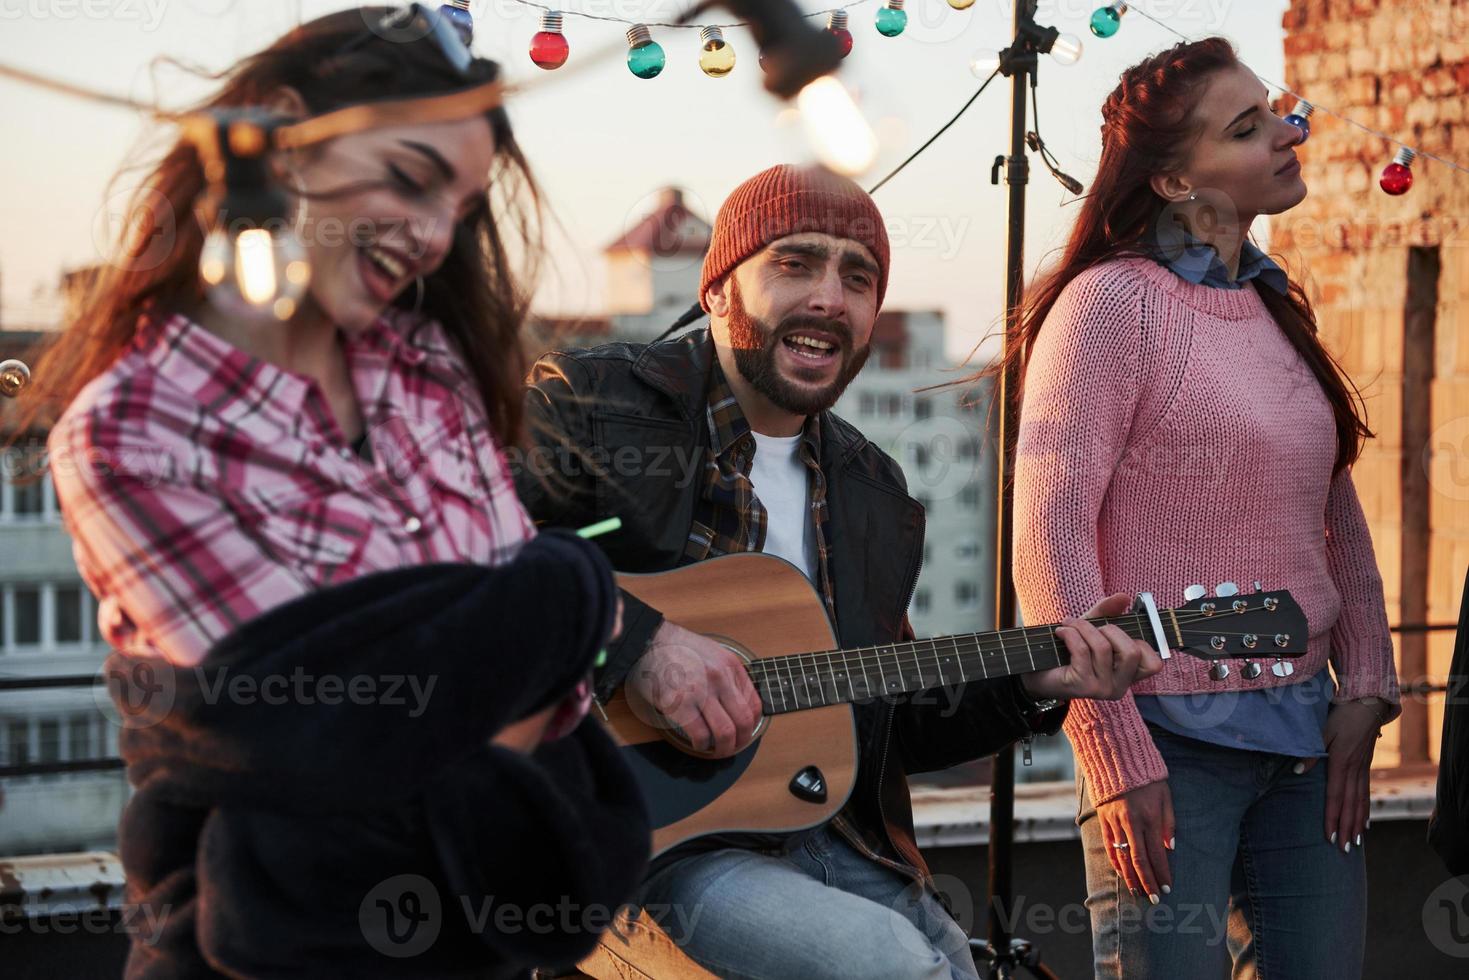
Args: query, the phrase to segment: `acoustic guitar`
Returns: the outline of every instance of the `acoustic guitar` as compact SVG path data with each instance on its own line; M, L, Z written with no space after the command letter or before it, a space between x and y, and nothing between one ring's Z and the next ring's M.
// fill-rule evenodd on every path
M1069 662L1069 653L1047 625L838 650L825 603L804 574L781 558L756 552L719 557L663 573L617 575L619 585L678 624L716 640L743 658L764 710L752 742L734 756L716 759L697 751L645 704L630 704L624 685L603 706L604 720L641 787L652 815L654 856L690 839L714 833L783 833L813 827L833 817L847 801L856 778L858 745L852 705L875 698L925 696L921 692L1052 668ZM1212 598L1193 586L1183 607L1160 610L1149 593L1139 593L1129 614L1093 622L1115 624L1168 657L1173 649L1213 662L1212 677L1227 677L1233 659L1246 677L1258 677L1267 663L1279 677L1292 673L1291 659L1306 652L1308 621L1287 591L1238 593L1226 582Z

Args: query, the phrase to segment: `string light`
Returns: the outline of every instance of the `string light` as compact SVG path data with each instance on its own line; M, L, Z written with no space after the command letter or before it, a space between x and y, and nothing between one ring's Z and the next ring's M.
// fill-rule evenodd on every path
M1412 187L1413 179L1411 165L1417 154L1410 147L1404 146L1399 148L1393 160L1384 169L1380 177L1379 183L1382 190L1392 196L1402 196Z
M199 154L210 189L210 202L217 205L215 221L201 249L198 269L210 302L227 314L238 317L288 319L295 313L311 277L304 248L285 215L290 205L270 174L266 158L271 146L271 134L283 121L258 109L223 110L190 126L190 135Z
M1299 100L1291 113L1284 117L1284 121L1293 125L1301 130L1301 137L1298 144L1306 142L1310 135L1310 125L1309 120L1315 108L1309 101Z
M828 32L836 37L840 45L841 54L844 59L851 51L853 46L853 38L848 27L849 14L844 8L830 11L827 28Z
M885 5L876 12L875 25L878 32L887 37L894 37L900 35L906 27L908 18L907 13L904 9L904 0L887 0Z
M700 69L708 76L721 79L731 73L735 65L735 54L733 48L725 41L721 29L716 26L708 26L700 29L701 53L699 59Z
M627 32L628 47L627 64L629 69L637 78L650 79L660 74L665 66L666 60L662 47L651 38L651 33L647 25L635 24Z
M569 43L562 32L563 16L560 11L546 11L542 14L540 29L530 40L529 55L532 62L539 67L546 70L553 70L564 65L569 56Z
M1127 11L1128 7L1126 3L1119 0L1095 10L1090 19L1089 26L1092 34L1100 38L1110 38L1118 32L1122 16Z
M797 103L808 137L819 159L830 169L849 176L861 173L871 165L877 154L878 141L847 90L835 77L828 75L816 79L801 90L797 97Z
M30 381L31 373L28 366L23 362L17 359L8 359L0 362L0 395L11 398L17 397Z
M1049 52L1052 58L1060 65L1069 66L1076 64L1081 58L1083 51L1083 45L1079 38L1071 34L1061 33L1056 38Z
M948 5L955 10L965 10L973 6L975 0L948 0Z
M469 5L469 0L450 0L438 8L439 14L455 27L467 47L472 42L474 27L473 18Z

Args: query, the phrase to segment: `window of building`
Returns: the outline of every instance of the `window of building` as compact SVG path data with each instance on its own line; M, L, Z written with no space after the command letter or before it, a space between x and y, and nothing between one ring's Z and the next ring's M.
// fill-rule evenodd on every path
M53 763L61 761L61 725L59 719L53 718L41 719L38 725L38 761L42 763Z
M928 589L918 589L914 595L913 608L916 613L925 613L929 610L931 597Z
M93 744L91 716L85 714L75 714L68 719L68 755L71 760L91 759L101 755Z
M965 539L958 542L955 547L955 555L958 560L965 561L973 561L978 559L980 555L980 547L978 542L972 539Z
M977 510L980 503L980 487L973 483L962 488L959 495L959 501L961 506L966 509Z
M28 719L11 719L6 726L7 744L8 748L7 759L9 765L16 766L28 765L32 760Z
M39 645L41 638L41 592L39 586L17 585L12 589L13 629L13 641L16 646L30 646Z
M55 589L55 627L54 634L56 643L79 643L83 641L82 626L82 589L75 585L58 585Z
M922 468L927 467L930 456L928 447L922 443L914 443L912 446L912 456L915 466Z
M924 420L930 418L932 414L932 404L930 399L926 397L916 397L914 401L914 416L916 420Z
M972 609L978 605L979 592L977 583L965 580L955 582L955 596L956 604L962 609Z
M864 417L876 414L876 396L870 392L863 392L860 397L860 403L859 414Z

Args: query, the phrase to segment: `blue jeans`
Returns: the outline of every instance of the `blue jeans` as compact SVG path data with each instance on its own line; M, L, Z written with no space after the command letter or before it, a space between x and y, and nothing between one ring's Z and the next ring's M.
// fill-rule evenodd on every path
M930 890L862 855L839 835L825 826L793 836L782 849L762 851L731 847L692 855L663 868L646 881L633 901L656 920L683 952L709 971L732 980L823 980L975 980L977 974L964 933Z
M1303 775L1293 774L1294 757L1217 746L1148 726L1166 765L1176 822L1176 850L1168 852L1173 888L1154 908L1145 897L1134 899L1111 867L1101 828L1082 777L1078 776L1078 818L1084 846L1096 976L1132 980L1230 977L1236 980L1356 980L1361 977L1365 943L1366 883L1363 847L1345 854L1324 836L1326 760Z

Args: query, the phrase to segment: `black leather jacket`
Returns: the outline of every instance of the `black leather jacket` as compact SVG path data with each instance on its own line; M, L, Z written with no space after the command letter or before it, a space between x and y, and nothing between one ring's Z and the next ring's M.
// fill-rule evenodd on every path
M577 528L616 515L622 529L597 539L619 572L656 572L679 566L692 521L708 447L707 386L714 352L707 328L650 346L624 343L546 354L532 368L527 410L533 449L512 462L522 499L537 522ZM920 877L927 869L915 843L906 774L942 769L987 755L1030 733L1055 733L1065 716L1065 706L1037 714L1015 679L970 683L956 702L941 695L855 705L859 741L859 772L852 799L856 817L869 837L876 835L888 857ZM820 416L823 471L826 475L838 638L844 648L894 642L911 635L905 616L920 570L924 532L924 508L908 495L901 468L848 423L828 411ZM658 613L625 593L624 630L598 677L598 697L605 699L620 684L663 620Z

